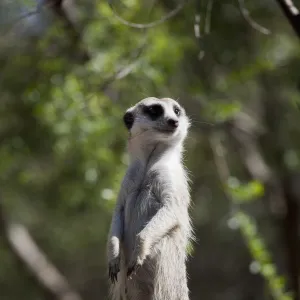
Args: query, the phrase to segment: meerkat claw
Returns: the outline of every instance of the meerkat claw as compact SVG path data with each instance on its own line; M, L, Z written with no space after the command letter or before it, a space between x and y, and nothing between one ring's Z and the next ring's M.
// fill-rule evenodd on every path
M129 269L128 267L127 276L130 280L131 278L131 277L135 268L135 265L131 266Z
M115 265L110 265L109 268L109 277L112 283L115 284L113 283L117 282L117 274L118 274L120 270L119 266Z
M141 266L141 264L136 262L128 268L127 275L127 276L130 280L135 273L136 275L136 273Z

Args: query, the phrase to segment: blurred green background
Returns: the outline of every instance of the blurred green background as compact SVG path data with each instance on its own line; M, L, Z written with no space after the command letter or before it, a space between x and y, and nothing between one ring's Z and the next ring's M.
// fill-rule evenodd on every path
M121 1L63 0L15 1L1 0L0 5L0 287L0 300L33 300L48 299L71 300L98 300L107 298L107 282L105 252L106 238L119 185L127 165L126 143L127 133L122 123L124 110L146 96L177 98L192 119L192 128L186 143L185 163L190 172L193 204L191 210L197 241L192 245L188 267L191 299L224 300L299 299L299 273L300 135L300 64L299 41L276 1L187 1L175 16L148 28L136 28L123 24L115 14L133 23L147 24L161 19L180 4L179 0L125 0ZM256 28L250 17L265 28Z

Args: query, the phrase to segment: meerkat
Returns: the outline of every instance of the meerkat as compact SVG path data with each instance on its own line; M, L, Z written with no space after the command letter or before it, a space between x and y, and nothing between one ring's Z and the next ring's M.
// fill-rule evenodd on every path
M176 101L170 98L159 98L150 97L142 100L126 111L123 117L123 121L129 132L128 144L129 160L129 165L121 185L112 219L107 245L108 261L108 270L111 286L111 299L116 300L189 300L189 295L186 266L187 258L187 246L193 237L191 220L189 215L190 197L188 176L182 160L184 142L190 126L190 121L183 107Z

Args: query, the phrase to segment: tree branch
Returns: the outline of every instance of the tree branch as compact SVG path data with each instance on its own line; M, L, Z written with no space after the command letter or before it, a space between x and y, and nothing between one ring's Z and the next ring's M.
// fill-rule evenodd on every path
M270 30L262 26L256 22L252 19L248 10L245 6L244 1L245 0L238 0L239 9L243 17L248 24L254 29L263 34L268 35L271 33Z
M224 193L227 199L231 202L233 207L232 211L243 236L245 241L248 245L249 250L254 260L256 260L261 266L266 265L272 264L269 252L263 242L263 240L260 236L256 228L255 222L252 221L240 208L235 197L230 194L227 189L227 184L230 177L230 169L227 162L225 154L225 150L222 144L220 136L218 132L213 132L210 138L210 143L213 154L214 160L216 166L216 170L220 181L224 188ZM278 282L279 277L276 270L273 274L269 273L261 272L269 287L270 293L273 299L283 299L288 297L285 291L285 287L276 287L274 283ZM253 250L253 242L260 245L259 251ZM251 227L251 230L248 229Z
M143 40L137 48L129 54L129 58L132 62L127 65L126 66L121 68L117 71L112 74L106 79L104 80L100 86L100 91L104 92L112 83L116 81L124 78L128 76L133 71L136 66L138 62L137 61L140 57L146 48L147 44L147 40L148 38L146 32L147 34L147 28L142 28L142 32L146 33L145 34ZM156 0L154 0L151 5L147 17L150 18Z
M134 69L138 63L137 61L145 49L145 48L147 40L145 37L145 41L136 49L135 50L131 55L130 60L134 61L125 66L121 68L116 72L111 75L102 82L99 88L99 90L103 92L104 91L114 82L118 80L122 79L128 76Z
M63 0L39 0L37 5L35 9L20 15L13 23L9 31L21 21L31 16L41 13L44 8L50 9L58 19L62 22L69 37L71 41L75 47L79 48L80 58L83 62L90 60L90 55L87 50L80 47L82 39L80 30L78 30L63 6Z
M254 132L250 128L245 120L242 123L234 122L231 132L231 136L238 147L239 155L252 178L259 180L265 185L268 197L272 214L275 216L275 220L279 227L280 237L287 252L287 267L289 279L289 283L291 288L295 294L294 300L299 300L299 261L298 257L299 253L298 232L298 222L299 218L297 198L291 191L289 180L278 174L266 163ZM274 145L278 145L278 141L274 141ZM274 101L272 101L271 106L275 106ZM272 116L276 120L274 113ZM272 127L267 130L272 131ZM282 169L281 173L285 173ZM241 128L243 123L244 127Z
M124 19L116 12L114 7L113 4L113 0L108 0L108 4L113 12L115 17L122 23L127 26L139 29L144 29L154 27L163 23L169 19L173 17L180 12L183 8L187 1L185 0L181 0L181 1L175 9L171 11L160 19L160 20L155 21L150 23L144 24L130 22Z
M74 23L71 20L68 14L64 8L63 7L63 0L44 0L57 17L61 20L65 27L66 32L68 32L73 45L77 46L77 47L81 45L82 40L81 33L76 27ZM90 56L86 49L82 49L82 47L81 46L80 53L82 61L86 61L90 60Z
M292 0L276 0L289 22L299 39L300 39L300 13L298 8L293 4Z
M2 233L11 251L26 267L44 289L48 292L53 295L59 300L80 300L82 299L78 293L73 290L66 279L48 259L44 253L39 248L31 236L26 227L20 224L11 222L7 220L3 207L0 201L0 233Z

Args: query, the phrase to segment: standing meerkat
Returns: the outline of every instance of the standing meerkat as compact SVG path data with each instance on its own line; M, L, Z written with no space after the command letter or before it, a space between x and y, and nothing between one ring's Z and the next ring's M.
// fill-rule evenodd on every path
M192 237L192 228L189 213L190 195L187 174L182 162L183 144L190 126L190 122L183 108L174 100L170 98L161 99L150 97L144 99L126 111L123 118L125 124L129 132L128 147L130 163L120 189L110 228L107 251L109 275L111 282L111 296L113 300L189 300L189 295L186 267L188 242Z

